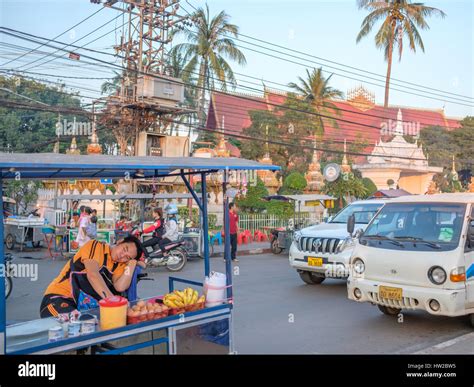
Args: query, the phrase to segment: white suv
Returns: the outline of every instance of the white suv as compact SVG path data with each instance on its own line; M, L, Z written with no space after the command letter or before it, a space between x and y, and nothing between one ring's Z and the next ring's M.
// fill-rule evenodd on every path
M347 206L328 222L299 230L295 232L289 252L289 261L291 266L295 268L304 282L310 284L321 284L325 278L346 278L350 275L348 265L354 245L354 241L347 231L347 220L353 213L355 218L355 230L365 229L370 221L387 200L372 200L356 201Z

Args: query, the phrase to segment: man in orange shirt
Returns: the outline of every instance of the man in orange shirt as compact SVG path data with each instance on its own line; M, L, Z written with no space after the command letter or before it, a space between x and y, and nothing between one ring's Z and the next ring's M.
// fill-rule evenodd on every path
M115 295L125 291L129 288L136 265L143 252L140 241L136 237L130 236L122 240L116 246L111 246L105 243L93 240L86 243L63 268L59 275L52 281L46 290L40 308L40 314L41 318L55 316L59 314L72 312L82 306L86 307L95 307L98 300Z

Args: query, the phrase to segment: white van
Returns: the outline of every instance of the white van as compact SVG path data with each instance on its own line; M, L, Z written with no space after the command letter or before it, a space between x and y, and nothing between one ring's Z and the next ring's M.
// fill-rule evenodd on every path
M446 194L407 196L391 200L379 211L359 238L353 251L350 262L351 268L348 280L348 299L360 302L370 302L378 306L383 313L397 316L402 309L422 309L434 315L455 316L469 315L474 327L474 193L472 194Z

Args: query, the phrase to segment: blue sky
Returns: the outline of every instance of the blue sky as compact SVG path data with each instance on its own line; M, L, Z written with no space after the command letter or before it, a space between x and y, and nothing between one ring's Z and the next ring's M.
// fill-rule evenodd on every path
M386 73L386 63L383 59L383 53L375 48L372 35L358 44L354 41L366 12L357 9L355 0L320 1L316 0L210 0L209 4L212 14L224 9L231 17L231 21L239 26L241 33L319 57L382 75ZM474 88L472 72L474 65L474 51L473 6L470 0L426 1L425 4L442 9L447 15L446 19L435 18L429 19L430 30L421 31L425 46L425 52L411 53L406 42L402 61L394 60L392 74L394 78L469 97L471 101L453 101L454 95L449 98L430 94L433 99L391 90L390 104L421 107L437 109L444 107L448 116L462 117L469 114L474 116L474 108L462 104L473 105ZM101 7L86 0L26 1L3 0L1 7L1 25L7 27L50 38L62 32ZM307 62L301 65L270 58L242 48L247 58L246 68L234 67L237 72L286 85L304 73L306 67L319 67L319 64ZM358 75L343 73L341 65L336 69L327 68L328 62L307 58L322 64L328 75L333 72L332 85L345 92L350 88L363 84L368 89L374 92L378 103L383 103L383 81L376 82L379 86L367 84L372 81ZM58 40L71 42L116 16L116 11L106 9ZM103 69L96 71L64 66L60 68L50 69L58 61L30 70L46 73L99 77L111 74ZM103 50L115 43L116 34L110 34L87 47ZM97 89L102 80L67 80L68 84ZM16 51L9 48L0 47L0 64L4 63ZM77 44L83 44L114 28L114 22ZM28 43L1 34L0 41L34 47ZM15 68L37 57L29 56L8 66ZM181 5L190 12L192 8L183 0ZM204 3L197 0L189 0L195 7ZM90 90L82 92L91 96L100 96ZM361 79L354 80L341 75ZM406 85L396 87L405 90ZM300 59L292 59L301 63Z

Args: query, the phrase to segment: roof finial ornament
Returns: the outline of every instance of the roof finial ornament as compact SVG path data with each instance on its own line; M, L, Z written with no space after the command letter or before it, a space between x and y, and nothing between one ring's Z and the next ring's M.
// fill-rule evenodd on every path
M346 154L347 150L346 139L344 139L344 150L343 157L341 165L341 168L343 172L347 173L351 172L351 168L348 162Z

